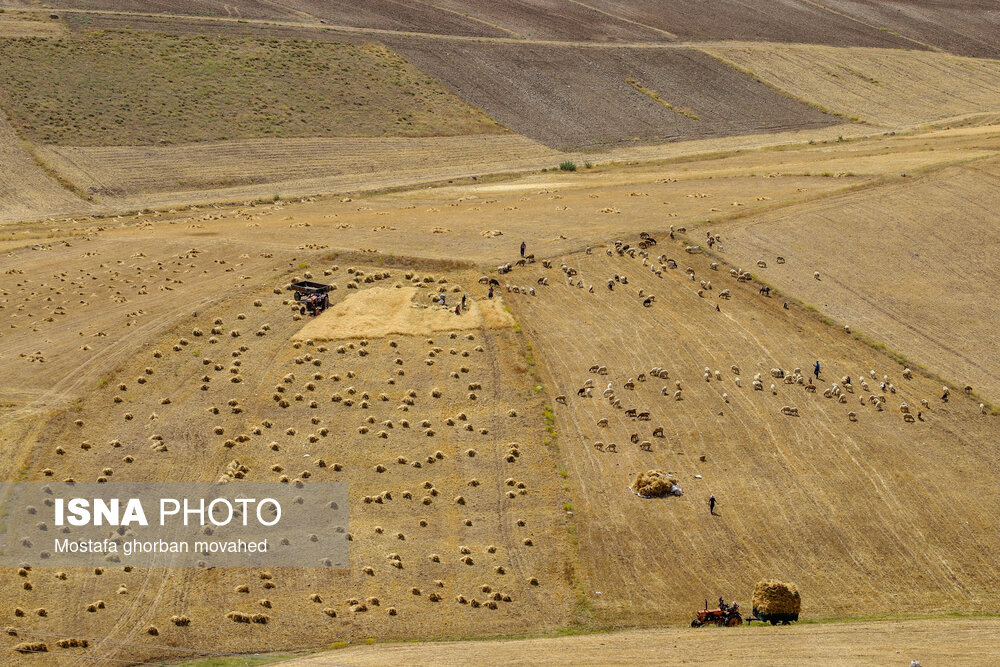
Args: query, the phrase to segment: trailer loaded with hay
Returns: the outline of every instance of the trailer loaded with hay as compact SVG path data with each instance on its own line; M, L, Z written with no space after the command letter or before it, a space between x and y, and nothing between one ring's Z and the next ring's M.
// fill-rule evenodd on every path
M332 289L331 285L304 280L291 283L287 288L293 292L294 300L303 304L300 308L300 314L305 315L307 311L314 316L329 308L329 293Z
M758 620L775 625L779 624L785 625L798 620L801 607L800 595L794 584L771 580L762 580L756 584L752 599L752 606L753 616L747 621Z

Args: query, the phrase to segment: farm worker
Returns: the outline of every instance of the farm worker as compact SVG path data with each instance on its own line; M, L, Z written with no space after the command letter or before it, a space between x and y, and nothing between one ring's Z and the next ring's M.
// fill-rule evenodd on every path
M492 285L489 287L488 298L491 299L492 299L494 295L494 289Z
M820 371L820 364L817 359L815 363L814 368L814 374L817 379L819 379Z
M445 306L446 304L446 295L443 293L440 294L440 300L439 298L440 305Z
M461 302L461 306L463 310L466 308L466 296L464 293L462 296Z
M520 256L523 258L525 255L526 248L526 244L523 240L520 246Z
M461 304L456 304L455 310L455 314L457 315L461 315Z
M714 494L710 495L709 503L710 507L710 514L714 514L714 509L717 503L717 502L715 497Z

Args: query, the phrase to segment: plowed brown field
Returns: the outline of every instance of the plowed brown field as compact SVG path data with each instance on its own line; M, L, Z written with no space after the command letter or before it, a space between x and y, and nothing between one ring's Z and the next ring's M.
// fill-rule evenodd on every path
M671 141L718 136L822 127L836 123L837 119L780 94L695 50L661 50L557 48L534 45L490 44L436 44L391 37L392 45L420 68L443 81L470 102L513 131L551 146L570 148L607 144L625 144L640 141Z
M670 40L674 37L666 32L604 12L581 2L568 2L557 0L516 0L500 3L484 0L444 0L436 6L476 18L509 31L515 35L537 39L601 41L659 41Z
M952 0L929 3L916 0L821 0L820 4L873 25L957 54L993 58L1000 56L1000 18L996 4L988 0Z
M664 3L657 0L589 0L587 4L616 16L625 18L669 32L684 40L731 40L810 43L844 46L880 46L898 48L920 47L912 41L843 15L828 11L819 4L802 0L784 0L780 2L750 3L737 0L683 0Z

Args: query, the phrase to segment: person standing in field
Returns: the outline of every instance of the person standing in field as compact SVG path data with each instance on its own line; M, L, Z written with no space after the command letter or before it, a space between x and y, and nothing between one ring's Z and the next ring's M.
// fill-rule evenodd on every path
M526 249L526 244L523 240L520 246L520 255L523 259L524 258Z
M709 499L710 513L710 514L715 515L715 514L714 510L717 503L715 496L712 494Z
M817 380L819 379L820 373L820 364L818 360L815 362L814 369L814 374Z

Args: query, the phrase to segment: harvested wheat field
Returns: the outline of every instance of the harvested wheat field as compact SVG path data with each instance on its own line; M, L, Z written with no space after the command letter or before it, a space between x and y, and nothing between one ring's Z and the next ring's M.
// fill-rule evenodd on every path
M907 380L903 367L807 312L783 309L779 298L759 296L756 289L731 277L727 269L711 270L708 258L656 247L649 261L602 252L558 258L551 269L523 268L510 280L532 284L541 276L550 282L537 295L510 299L516 315L546 364L546 381L558 395L553 407L580 541L589 547L578 554L589 613L602 625L623 625L682 622L705 598L714 599L718 591L749 591L763 574L791 580L808 593L809 614L843 616L847 599L876 613L946 609L956 604L986 612L996 604L989 535L993 535L988 476L971 475L999 466L991 445L998 423L964 395L943 403L938 382L915 374ZM654 500L639 499L628 488L638 472L653 469L672 473L685 495ZM976 485L984 504L970 499L965 521L955 522L954 507ZM705 503L711 492L721 499L720 517L711 517ZM825 369L818 380L804 380L818 358ZM949 466L930 469L922 462L946 456ZM922 415L907 424L903 403Z
M254 558L239 566L156 567L109 554L88 566L45 567L49 539L81 534L50 515L57 502L47 497L0 525L0 542L36 554L0 568L0 664L258 664L296 656L291 664L907 664L996 663L1000 535L996 348L1000 86L989 8L972 0L936 3L790 0L767 8L740 2L555 1L150 2L0 0L0 479L89 492L83 483L202 481L223 493L248 493L261 481L292 494L294 506L335 481L344 495L320 509L350 512L347 522L308 516L310 534L274 539L285 555L324 536L346 541L350 553L289 567ZM688 627L721 597L793 626ZM136 535L94 504L95 526L113 541ZM312 316L297 298L326 293L330 307Z
M47 322L35 312L30 343L5 335L5 358L17 359L18 379L49 391L34 396L18 385L3 388L13 407L5 428L32 444L10 467L24 466L40 479L112 480L213 479L351 481L352 567L329 574L306 569L187 571L108 568L107 572L73 571L65 579L40 571L28 590L15 571L4 571L11 608L43 609L46 615L17 619L18 637L44 635L53 628L73 637L107 637L109 657L164 657L163 641L237 652L331 643L348 634L421 637L433 632L525 632L538 626L557 627L567 616L570 598L564 566L562 491L550 474L556 464L539 421L542 399L533 391L522 343L509 328L493 328L506 313L478 317L483 324L388 337L372 330L326 343L296 339L305 324L281 287L288 278L288 253L259 253L228 264L233 248L217 245L181 250L162 245L149 258L117 253L115 245L100 243L91 252L117 268L64 276L40 262L16 263L17 290L5 290L5 307L32 291L53 295L54 316L80 318L77 294L67 294L81 281L98 296L110 286L131 311L102 318L103 331L78 336L68 321L53 329L58 338L41 343ZM467 293L468 274L375 269L327 263L324 270L345 300L389 284L410 283L397 293ZM257 609L264 606L270 618L265 628L240 628L225 617L230 609ZM228 284L225 295L193 301L186 285L205 269L202 279ZM46 415L44 428L28 430L18 416ZM96 598L108 602L97 614L83 613ZM70 410L55 407L70 396L83 396ZM73 248L50 251L53 261L66 260ZM168 621L178 613L192 620L181 628ZM88 359L66 378L64 367Z
M91 193L95 201L108 206L127 208L165 207L195 201L255 199L274 195L276 190L283 196L313 195L318 192L345 191L424 180L433 181L485 172L499 167L513 170L539 167L560 160L560 154L534 141L513 134L480 134L449 137L312 138L252 139L167 146L127 146L93 147L47 145L38 149L39 156L77 189Z
M0 110L0 221L11 221L57 214L63 215L90 212L92 206L71 192L67 191L40 166L30 152L21 143L15 131L4 114Z
M866 49L841 49L819 46L710 47L707 52L802 100L806 100L850 119L892 128L909 126L964 115L997 110L1000 106L1000 61L958 57L931 52Z
M729 260L751 268L757 276L910 359L938 375L962 385L971 385L989 404L1000 401L994 319L1000 305L996 296L999 286L990 258L996 254L998 241L994 215L998 185L996 159L928 174L918 174L877 189L868 189L772 215L749 217L727 228ZM754 266L758 258L768 262L765 270ZM774 260L779 255L787 260L781 265Z

